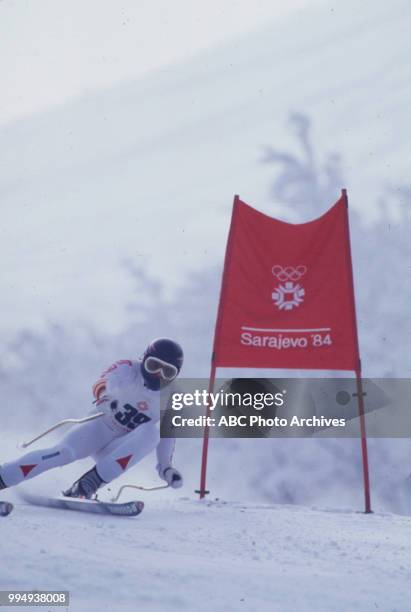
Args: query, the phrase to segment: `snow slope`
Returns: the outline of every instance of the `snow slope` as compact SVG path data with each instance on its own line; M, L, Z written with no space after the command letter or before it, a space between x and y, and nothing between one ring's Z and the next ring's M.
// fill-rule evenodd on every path
M261 32L142 80L88 94L59 108L1 128L0 190L3 222L0 233L4 269L0 283L2 329L22 332L12 338L12 364L0 364L3 404L1 462L15 455L13 426L24 428L17 438L24 439L63 416L81 416L90 408L90 386L100 371L116 358L134 356L149 338L166 332L183 340L187 355L187 374L198 368L207 375L218 282L211 266L221 265L233 193L273 215L278 211L268 192L276 169L262 162L264 145L287 151L296 145L285 124L290 111L305 111L314 121L313 140L320 157L332 150L343 154L351 207L363 214L376 212L376 198L385 184L396 185L407 179L410 72L410 6L406 0L349 2L328 4ZM0 588L70 588L73 610L257 610L385 610L407 611L410 561L407 538L411 519L389 514L365 515L277 505L255 507L249 500L362 508L361 470L358 441L211 441L208 485L215 496L249 502L203 504L174 495L146 497L147 510L136 520L89 517L16 505L15 513L0 522L7 558L0 570ZM404 364L407 371L408 304L403 302L405 279L397 273L399 260L407 258L408 236L388 253L365 235L354 235L354 246L365 260L359 290L360 332L369 325L365 350L376 362ZM374 507L400 509L399 486L409 472L409 440L372 440L369 444ZM174 289L190 269L195 279L169 306L153 281L137 292L120 265L127 257ZM175 463L184 473L188 496L198 484L200 441L179 441ZM380 313L381 288L390 276L397 300ZM152 298L149 322L125 310L129 301L140 304ZM49 473L32 484L58 491L62 474ZM61 323L43 338L23 331L51 320ZM397 328L396 318L401 321L392 356L385 337ZM78 319L95 324L96 335L83 334ZM76 467L64 469L65 484L82 472ZM371 310L389 331L382 337ZM107 333L121 331L117 339L107 339ZM117 588L121 605L114 602ZM330 205L319 201L319 210Z
M65 589L71 592L70 612L132 611L137 610L164 612L173 610L287 612L342 612L347 610L404 612L409 609L409 587L411 576L411 552L404 535L411 528L411 518L385 514L368 515L324 509L216 501L198 502L171 492L168 499L157 499L154 493L146 494L146 510L136 519L104 517L33 507L17 503L13 514L0 521L0 528L7 532L7 555L3 556L0 589Z

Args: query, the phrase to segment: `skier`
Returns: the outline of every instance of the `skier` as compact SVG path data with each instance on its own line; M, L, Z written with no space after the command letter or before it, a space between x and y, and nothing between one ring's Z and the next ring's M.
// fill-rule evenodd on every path
M183 482L181 474L171 465L175 442L172 438L160 439L159 430L156 425L160 418L160 389L171 383L179 373L183 363L183 351L179 344L168 338L160 338L151 342L140 360L120 360L107 369L93 386L94 404L105 415L80 425L70 431L55 447L30 452L18 459L0 466L0 489L16 485L47 470L91 456L95 461L95 466L78 479L63 495L90 499L100 487L110 482L134 465L155 448L157 455L157 469L160 477L173 488L180 488Z

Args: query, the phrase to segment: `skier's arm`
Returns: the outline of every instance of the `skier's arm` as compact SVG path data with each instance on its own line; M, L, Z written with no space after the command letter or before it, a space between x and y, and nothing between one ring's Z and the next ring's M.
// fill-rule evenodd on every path
M131 361L127 360L121 360L116 362L106 370L102 374L93 386L94 403L98 406L108 400L116 397L116 393L123 384L128 382L130 375Z
M157 461L157 469L160 477L163 478L164 472L167 468L172 467L172 460L175 447L175 438L161 438L158 444L156 449Z
M157 469L160 477L169 484L172 488L178 488L182 486L183 482L182 476L179 471L172 467L172 461L175 445L175 438L161 438L156 448L157 460Z
M93 403L97 404L97 405L103 401L103 397L105 396L107 386L107 382L105 378L104 377L100 377L93 386L92 389L94 399Z

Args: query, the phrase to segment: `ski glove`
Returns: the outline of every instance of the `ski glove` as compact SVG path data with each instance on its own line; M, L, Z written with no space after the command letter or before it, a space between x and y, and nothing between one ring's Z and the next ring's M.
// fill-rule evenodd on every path
M179 471L174 468L170 467L169 467L164 470L162 479L163 478L172 488L179 488L183 485L183 480L182 476L179 472Z

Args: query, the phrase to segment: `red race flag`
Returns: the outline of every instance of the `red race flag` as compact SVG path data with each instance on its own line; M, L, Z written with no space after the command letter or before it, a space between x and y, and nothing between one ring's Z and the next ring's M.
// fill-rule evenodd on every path
M209 389L213 390L217 367L244 368L344 370L356 372L364 480L365 512L371 511L369 478L362 383L356 320L348 219L348 202L346 190L342 190L342 196L327 212L317 219L303 224L290 224L270 217L254 209L235 196L231 224L226 253L214 341ZM209 432L205 426L203 445L200 488L198 492L201 498L208 492L205 487Z
M359 363L354 304L346 197L344 193L339 201L320 218L301 224L291 224L266 216L235 197L215 336L214 361L216 367L286 368L358 371Z

